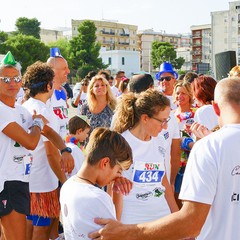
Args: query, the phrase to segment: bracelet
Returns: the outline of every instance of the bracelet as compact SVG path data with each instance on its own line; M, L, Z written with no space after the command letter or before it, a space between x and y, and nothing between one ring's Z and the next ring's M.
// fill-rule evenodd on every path
M184 137L181 143L181 149L189 151L191 150L189 147L189 143L193 142L193 139L189 137Z
M39 127L42 132L43 126L44 128L44 123L42 119L40 118L36 118L33 120L32 127L37 126Z

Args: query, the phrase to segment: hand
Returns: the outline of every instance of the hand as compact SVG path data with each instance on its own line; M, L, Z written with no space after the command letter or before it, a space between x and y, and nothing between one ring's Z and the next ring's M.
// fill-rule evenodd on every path
M61 167L64 172L70 174L72 171L74 167L74 160L71 154L67 152L64 152L61 157Z
M195 122L191 125L191 129L190 127L192 133L199 139L200 139L210 134L211 133L213 132L209 130L208 129L208 128L203 125L196 122Z
M128 179L123 177L119 177L117 178L116 178L113 184L113 187L112 188L114 192L118 193L122 193L124 195L128 195L131 189L132 189L133 183Z
M37 114L35 109L34 112L32 116L32 119L39 118L41 118L43 121L44 125L45 125L50 122L45 118L45 117L40 114Z
M115 220L109 219L103 219L97 218L93 220L95 221L94 222L100 225L105 225L104 227L96 231L89 234L88 237L91 239L95 239L95 240L99 239L104 240L119 240L126 239L126 237L128 233L127 228L120 222Z

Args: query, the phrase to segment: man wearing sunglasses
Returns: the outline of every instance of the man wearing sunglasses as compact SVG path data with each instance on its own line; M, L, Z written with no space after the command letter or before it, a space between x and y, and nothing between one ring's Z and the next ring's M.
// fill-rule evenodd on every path
M167 62L163 62L160 66L160 71L156 74L156 78L159 82L159 87L162 92L170 99L171 104L171 108L172 110L176 108L177 107L173 102L173 97L172 97L174 86L178 77L178 76L177 72L174 71L172 66L171 63Z

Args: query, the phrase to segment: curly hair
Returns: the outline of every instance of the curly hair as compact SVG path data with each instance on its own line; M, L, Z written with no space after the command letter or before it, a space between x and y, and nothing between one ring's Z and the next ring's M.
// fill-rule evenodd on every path
M46 64L48 63L44 63L40 61L38 61L33 64L27 67L26 71L23 76L23 87L27 89L30 97L34 97L36 94L48 92L47 87L47 86L50 82L51 86L54 76L54 72L51 68L51 67Z
M151 117L161 111L165 110L166 106L170 106L170 100L162 93L153 89L149 89L139 94L133 93L128 93L123 95L116 108L116 117L113 124L113 129L118 132L121 133L133 127L140 121L141 115L145 114Z

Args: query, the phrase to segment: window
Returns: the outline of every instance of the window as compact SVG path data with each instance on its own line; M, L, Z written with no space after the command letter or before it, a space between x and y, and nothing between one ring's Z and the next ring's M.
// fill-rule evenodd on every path
M112 60L110 56L108 59L108 64L111 65L112 63L112 61L110 60Z
M125 59L126 58L122 57L122 65L125 65Z

